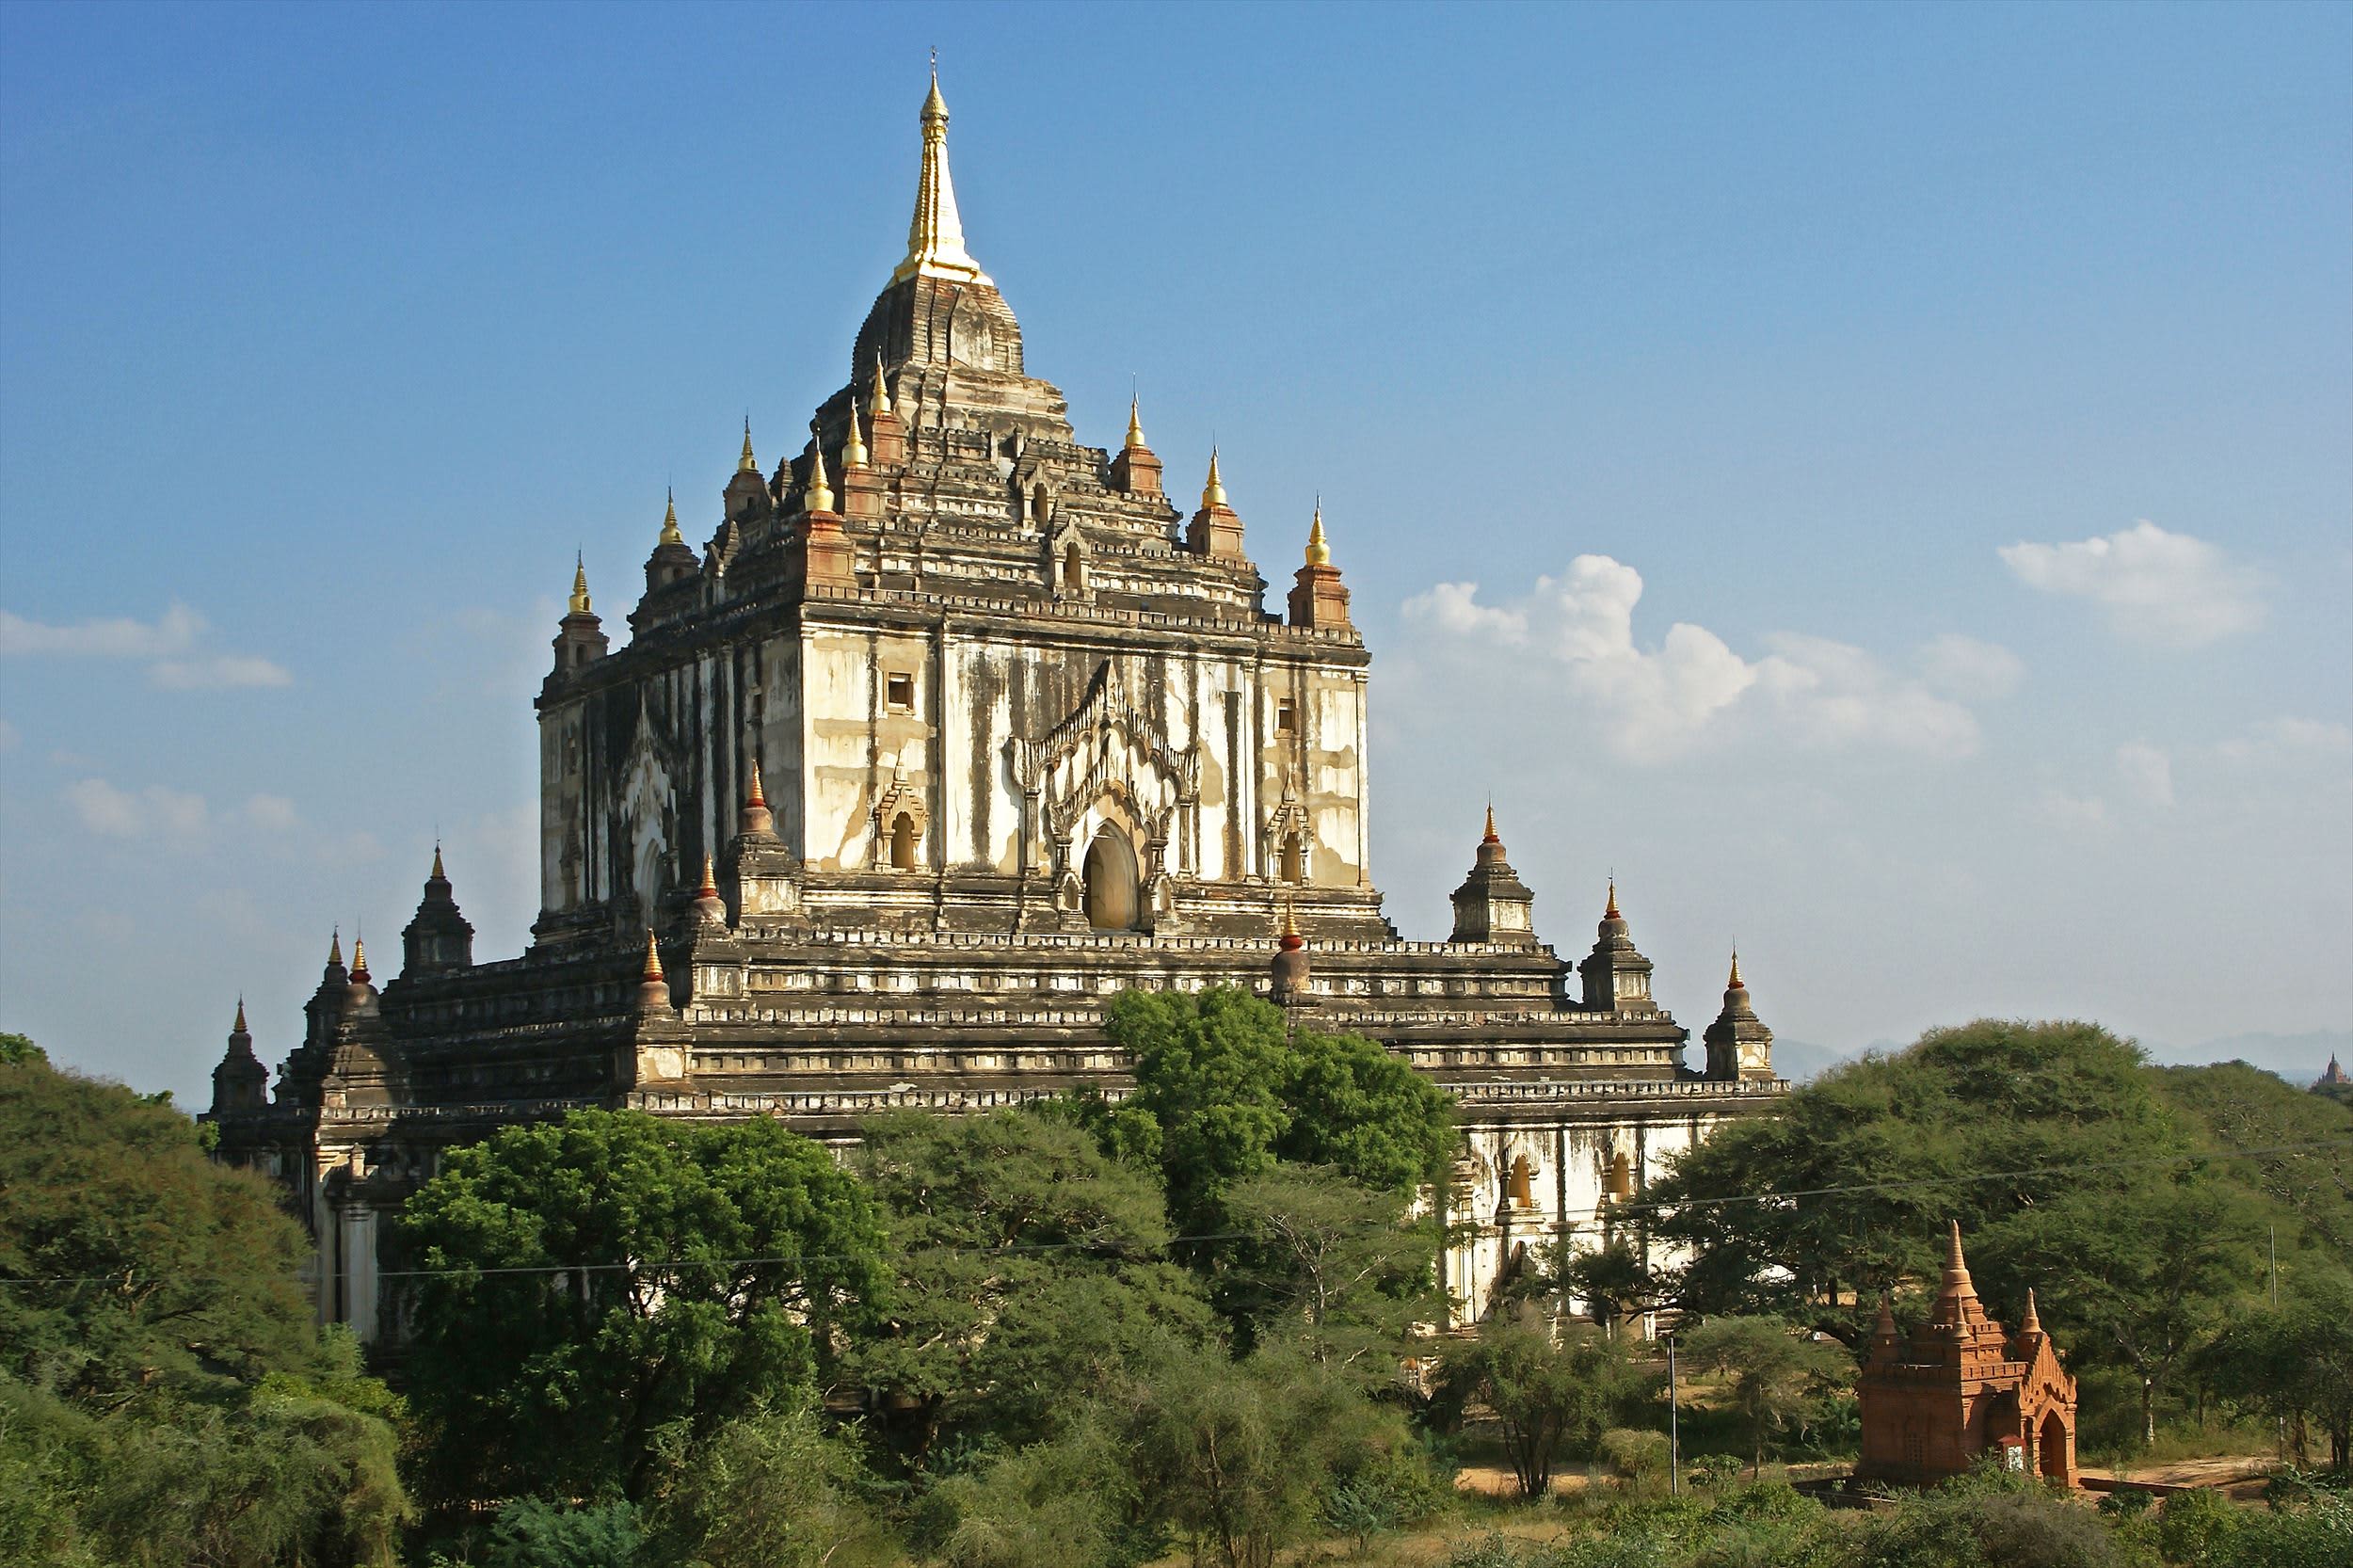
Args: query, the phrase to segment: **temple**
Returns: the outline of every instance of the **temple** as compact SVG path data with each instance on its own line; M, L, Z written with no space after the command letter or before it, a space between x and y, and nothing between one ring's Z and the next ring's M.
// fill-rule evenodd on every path
M1991 1452L2008 1468L2030 1471L2061 1485L2075 1485L2076 1384L2041 1323L2029 1290L2023 1322L2014 1336L1985 1313L1968 1273L1958 1222L1952 1224L1940 1292L1927 1320L1906 1339L1898 1336L1891 1306L1884 1300L1857 1385L1863 1433L1857 1477L1923 1484L1962 1474Z
M381 987L336 945L272 1093L240 1018L211 1109L222 1155L289 1183L317 1240L319 1310L370 1336L397 1330L398 1292L379 1288L388 1220L450 1145L590 1105L702 1119L769 1115L837 1144L885 1107L979 1110L1088 1085L1122 1093L1127 1066L1100 1031L1104 1001L1124 988L1247 985L1399 1052L1459 1096L1467 1152L1441 1203L1463 1226L1444 1268L1461 1314L1475 1318L1531 1239L1598 1241L1657 1164L1726 1117L1771 1107L1783 1089L1737 971L1701 1073L1682 1062L1689 1032L1660 1006L1612 887L1592 952L1574 964L1545 944L1490 814L1444 943L1399 940L1369 873L1368 655L1320 505L1304 527L1288 589L1272 608L1243 514L1214 450L1192 510L1173 503L1135 405L1115 448L1085 445L1057 388L1031 374L1020 323L967 248L948 162L948 112L935 81L920 113L920 168L908 248L847 350L845 381L815 409L806 442L764 468L748 424L702 545L692 545L668 497L617 648L578 560L538 701L540 914L523 955L479 963L438 851L393 977Z

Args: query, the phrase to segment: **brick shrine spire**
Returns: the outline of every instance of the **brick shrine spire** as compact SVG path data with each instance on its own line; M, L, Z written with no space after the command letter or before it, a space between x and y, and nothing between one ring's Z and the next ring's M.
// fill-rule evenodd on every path
M992 282L967 250L950 169L946 141L949 113L939 90L936 69L920 116L923 144L917 199L910 227L908 253L891 276L894 282L916 277L932 277L984 284Z

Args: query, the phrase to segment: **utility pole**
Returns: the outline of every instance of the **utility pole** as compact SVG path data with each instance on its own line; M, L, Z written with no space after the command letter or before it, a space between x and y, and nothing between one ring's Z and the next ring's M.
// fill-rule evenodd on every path
M1677 1392L1675 1336L1672 1331L1665 1336L1667 1349L1670 1400L1670 1434L1671 1453L1670 1484L1671 1496L1679 1491L1679 1415Z

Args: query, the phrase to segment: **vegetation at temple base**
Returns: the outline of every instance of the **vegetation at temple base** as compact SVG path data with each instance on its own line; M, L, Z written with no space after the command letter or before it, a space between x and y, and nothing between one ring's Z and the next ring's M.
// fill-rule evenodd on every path
M2027 1285L2085 1384L2085 1448L2144 1443L2143 1392L2163 1442L2268 1447L2343 1468L2353 1411L2352 1112L2243 1066L2161 1070L2089 1025L1974 1025L1834 1073L1793 1096L1786 1123L1739 1123L1614 1213L1601 1247L1523 1271L1472 1331L1433 1339L1440 1236L1414 1199L1454 1153L1447 1101L1377 1047L1319 1036L1241 993L1123 998L1112 1014L1140 1067L1132 1099L1059 1101L968 1117L882 1116L841 1156L763 1121L709 1126L590 1111L453 1153L400 1221L398 1395L362 1373L347 1336L320 1336L295 1277L307 1246L266 1183L210 1164L188 1119L168 1105L52 1069L30 1045L0 1041L0 1278L79 1280L71 1290L0 1285L0 1561L285 1568L403 1561L419 1568L1124 1568L1174 1561L1246 1568L1316 1560L1579 1568L2245 1568L2347 1561L2353 1519L2341 1481L2282 1470L2271 1508L2198 1495L2100 1509L2003 1476L1839 1512L1769 1480L1774 1462L1852 1459L1851 1354L1817 1332L1865 1333L1881 1288L1910 1322L1937 1284L1943 1219L1958 1213L1987 1308L2014 1320ZM1681 1475L1669 1483L1662 1363L1636 1320L1681 1306ZM1649 1266L1669 1237L1699 1245L1686 1270ZM1458 1465L1515 1497L1457 1495Z
M1642 1195L1652 1239L1689 1248L1689 1267L1611 1283L1614 1290L1701 1317L1774 1316L1862 1347L1882 1294L1907 1329L1933 1298L1946 1221L1961 1222L1973 1278L1991 1313L2014 1324L2028 1287L2084 1381L2084 1429L2093 1444L2155 1440L2162 1416L2188 1413L2224 1386L2218 1348L2234 1321L2267 1310L2268 1250L2276 1234L2282 1308L2353 1288L2353 1110L2239 1064L2154 1069L2136 1047L2091 1024L1988 1021L1931 1032L1906 1051L1850 1063L1791 1093L1784 1114L1724 1128ZM2245 1409L2285 1396L2248 1382L2280 1376L2253 1361L2228 1384Z
M161 1100L56 1069L21 1034L0 1041L0 1560L69 1564L389 1564L412 1512L395 1464L401 1401L360 1369L347 1334L320 1335L296 1277L309 1245L267 1182L208 1160L190 1120Z
M869 1192L819 1145L766 1119L710 1125L662 1120L641 1112L576 1112L557 1124L510 1128L480 1144L456 1149L407 1207L401 1236L417 1272L406 1376L433 1461L424 1474L440 1501L541 1490L557 1496L648 1496L664 1446L706 1441L729 1418L805 1400L838 1362L849 1336L870 1325L886 1287L878 1210Z

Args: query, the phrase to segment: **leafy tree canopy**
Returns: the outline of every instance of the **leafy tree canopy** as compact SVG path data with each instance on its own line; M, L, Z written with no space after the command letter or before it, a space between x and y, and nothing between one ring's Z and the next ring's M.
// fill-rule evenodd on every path
M451 1151L440 1173L408 1202L401 1231L419 1270L409 1362L411 1395L433 1440L435 1487L453 1498L544 1492L564 1497L642 1493L665 1428L705 1436L728 1418L805 1387L835 1359L837 1329L869 1317L886 1286L878 1212L863 1187L821 1146L765 1119L720 1125L680 1124L635 1112L582 1112L557 1123L507 1128L485 1143Z
M1105 1026L1111 1041L1132 1054L1137 1087L1122 1110L1126 1121L1106 1128L1116 1145L1157 1152L1174 1220L1191 1231L1218 1229L1225 1188L1234 1181L1265 1173L1280 1160L1328 1166L1363 1186L1405 1193L1441 1176L1454 1146L1450 1101L1440 1089L1374 1041L1304 1031L1289 1035L1283 1011L1239 989L1221 987L1201 992L1129 991L1112 1000Z
M1048 1433L1073 1388L1096 1387L1143 1344L1168 1335L1195 1344L1213 1336L1215 1321L1193 1276L1165 1259L1169 1237L1160 1191L1149 1176L1113 1161L1070 1123L1016 1110L967 1118L907 1112L870 1121L854 1163L883 1207L897 1285L883 1322L855 1352L857 1381L890 1394L892 1438L912 1460L925 1457L944 1425L960 1437L1027 1443Z

